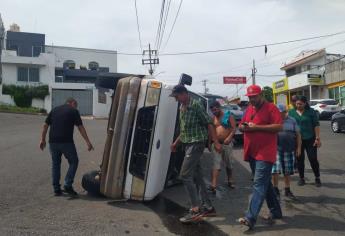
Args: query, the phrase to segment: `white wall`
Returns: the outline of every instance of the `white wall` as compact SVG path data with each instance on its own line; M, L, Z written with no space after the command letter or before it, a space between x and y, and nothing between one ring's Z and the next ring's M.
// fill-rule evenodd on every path
M48 84L50 95L46 96L44 100L34 99L32 103L32 106L45 109L49 112L52 106L52 89L93 89L93 115L99 117L108 117L110 108L112 91L106 94L107 96L107 104L98 103L98 91L93 84L73 83L55 83L55 67L62 67L63 62L66 60L75 60L77 69L81 65L88 67L88 63L91 61L97 61L101 67L109 67L110 72L117 72L117 55L115 51L110 51L90 49L84 49L64 47L56 47L46 46L46 53L42 53L37 57L18 57L15 51L11 51L3 50L2 62L3 84L29 85ZM38 66L40 70L40 83L24 82L17 82L17 66ZM1 87L0 94L0 103L15 105L13 99L8 95L3 95Z
M44 108L45 110L45 104L44 100L35 98L33 98L32 101L32 107L40 108Z
M93 116L98 117L108 117L111 105L112 99L111 101L111 96L113 92L113 90L108 90L110 91L106 93L107 98L106 99L107 104L99 103L98 102L98 90L94 85L94 84L71 83L52 83L51 86L50 90L50 94L52 94L52 89L68 89L81 90L92 89L93 91ZM50 111L51 105L51 98L50 100L50 104L48 112Z
M32 86L44 84L47 85L51 84L55 79L55 68L54 64L55 62L54 55L45 53L41 53L38 57L28 57L16 56L16 51L10 51L4 50L2 56L2 70L3 84L26 85L30 85ZM39 69L39 76L40 82L27 82L17 81L17 71L19 66L37 66ZM43 108L49 111L51 108L51 101L50 96L46 96L45 101L38 99L34 99L32 103L32 107ZM0 102L12 105L16 105L13 100L9 95L3 95L1 88L0 95Z
M50 53L55 55L55 67L63 67L63 62L67 60L71 60L75 61L77 70L80 66L84 66L88 67L89 62L94 61L98 62L100 67L109 67L109 72L117 72L117 55L116 51L101 50L93 49L74 48L70 47L50 46L45 46L46 53Z
M109 92L106 92L106 104L100 103L98 103L98 89L94 88L93 93L93 115L97 117L108 117L109 115L112 100L111 95L113 94L113 90L109 90Z

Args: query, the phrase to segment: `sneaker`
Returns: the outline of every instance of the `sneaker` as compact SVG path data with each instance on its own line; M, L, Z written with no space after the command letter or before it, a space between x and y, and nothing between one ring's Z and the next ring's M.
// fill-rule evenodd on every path
M297 186L304 186L305 185L305 181L304 178L300 178L297 184L299 185Z
M61 189L57 190L55 190L54 193L55 196L61 196L63 194Z
M229 180L227 184L230 189L234 189L235 187L234 182L230 181Z
M296 200L297 199L294 195L290 190L286 190L285 192L285 196L293 200Z
M317 187L321 187L321 183L320 178L316 178L315 181L315 186Z
M190 209L188 214L187 214L181 218L179 219L181 223L187 224L190 223L194 223L198 222L202 220L202 216L201 211L194 211Z
M254 228L254 224L251 222L246 217L242 217L238 219L237 222L240 223L240 224L248 227L248 230L252 230Z
M216 194L216 187L210 186L208 186L207 190L213 194Z
M69 194L72 195L76 196L79 194L72 188L74 187L70 187L64 186L64 191Z
M280 192L278 188L276 187L274 187L274 191L278 200L279 202L280 200Z
M216 216L216 211L214 207L212 206L210 207L203 207L201 211L202 218L203 217L211 217Z

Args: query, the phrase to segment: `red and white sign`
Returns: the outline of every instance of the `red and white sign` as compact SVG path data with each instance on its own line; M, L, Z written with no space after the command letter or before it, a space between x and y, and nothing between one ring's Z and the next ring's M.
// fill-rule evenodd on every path
M226 76L224 77L223 78L223 83L226 84L246 84L246 77L236 76Z

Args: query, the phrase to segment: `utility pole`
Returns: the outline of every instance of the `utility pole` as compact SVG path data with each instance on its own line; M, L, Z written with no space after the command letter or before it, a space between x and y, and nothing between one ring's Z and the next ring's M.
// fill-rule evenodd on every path
M143 50L143 55L144 57L147 53L149 58L147 59L142 59L142 65L150 65L150 67L149 72L151 76L154 72L152 66L153 65L159 64L159 58L157 58L157 50L151 50L150 43L149 46L149 50Z
M255 60L253 60L252 76L252 84L255 85L256 84L255 75L257 73L257 69L255 67Z
M206 80L203 80L201 81L204 87L204 94L207 94L209 90L207 87L207 84L208 80L204 79Z
M4 47L5 30L3 22L1 17L1 13L0 16L0 85L2 82L2 67L1 63L2 64L1 60L2 50Z

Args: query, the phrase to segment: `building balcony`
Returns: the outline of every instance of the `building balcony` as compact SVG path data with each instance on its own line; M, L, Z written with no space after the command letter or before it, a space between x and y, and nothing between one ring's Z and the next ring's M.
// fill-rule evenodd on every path
M52 63L54 63L54 54L42 53L37 57L34 57L18 56L16 51L12 50L3 50L2 53L1 58L2 64L9 64L24 65L43 66L47 66Z

